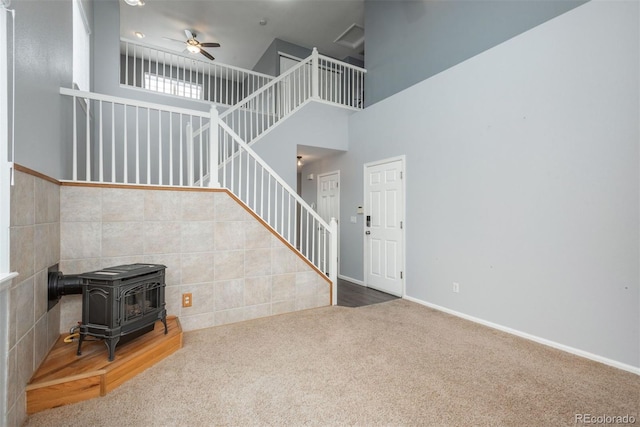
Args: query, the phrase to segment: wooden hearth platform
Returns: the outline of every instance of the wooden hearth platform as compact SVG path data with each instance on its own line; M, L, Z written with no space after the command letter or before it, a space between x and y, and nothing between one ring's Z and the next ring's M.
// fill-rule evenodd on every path
M129 342L116 346L114 362L109 362L107 348L103 341L84 341L82 347L82 356L76 356L77 342L64 343L65 336L61 336L32 378L26 389L27 413L32 414L40 411L105 395L123 383L176 351L182 347L182 331L178 318L174 316L167 317L168 334L164 335L164 328L161 322L157 321L153 330Z

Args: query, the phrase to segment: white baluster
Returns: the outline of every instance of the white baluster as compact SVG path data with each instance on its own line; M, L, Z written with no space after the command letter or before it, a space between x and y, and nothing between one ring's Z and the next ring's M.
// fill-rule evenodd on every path
M86 154L86 164L87 162L86 171L86 177L85 177L87 181L91 181L91 101L89 98L85 98L87 105L86 131L86 147L87 145Z
M136 134L135 139L135 156L136 180L136 184L140 184L140 165L139 134L139 107L136 105L135 110L136 117L135 118L135 130Z
M338 232L338 224L336 218L332 217L330 221L330 238L329 261L329 278L332 283L332 298L331 305L337 305L337 297L338 253L338 244L337 240Z
M99 101L99 182L104 182L104 169L103 148L103 131L104 127L103 118L103 101Z
M127 171L128 162L127 153L128 155L127 132L127 105L122 103L123 109L123 182L127 184L128 178L128 169Z
M192 127L191 123L192 117L189 117L189 121L186 125L186 141L187 159L187 163L188 185L193 187L194 183L194 149L193 144L194 144Z
M218 188L220 187L220 182L218 178L218 110L215 106L211 106L209 122L209 187Z
M161 185L163 184L162 155L163 151L162 136L162 111L158 109L158 149L159 153L158 160L158 184Z
M112 139L111 150L111 182L114 183L116 182L116 166L115 153L116 149L115 142L115 119L116 121L115 112L115 102L111 102L111 123L112 127L111 132Z
M77 172L77 164L78 160L77 159L78 155L77 140L77 101L78 103L77 97L73 96L72 98L73 108L72 106L73 112L73 135L72 168L73 166L72 177L73 181L78 181Z
M312 51L312 74L311 78L312 88L312 92L311 97L317 99L319 96L319 61L317 48L314 47Z

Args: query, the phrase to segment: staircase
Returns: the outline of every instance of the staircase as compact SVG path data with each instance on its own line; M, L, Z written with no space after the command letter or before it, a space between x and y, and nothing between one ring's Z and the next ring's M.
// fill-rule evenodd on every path
M227 188L322 274L327 274L334 286L333 305L336 299L337 265L337 224L335 220L325 221L270 167L256 153L250 146L309 102L320 102L355 110L362 109L364 69L320 55L315 48L312 55L275 79L218 63L215 73L205 72L202 64L195 64L196 71L179 68L180 58L160 64L161 52L153 52L150 47L139 49L147 59L135 57L138 48L127 42L124 60L134 68L123 73L125 77L132 75L131 85L140 89L140 81L175 82L174 76L192 75L181 96L191 96L199 88L207 88L200 98L223 106L242 95L247 95L220 114L215 104L202 103L202 109L189 109L61 88L61 94L72 98L73 134L71 181L80 182L189 187ZM148 72L161 70L163 74L154 76ZM148 89L158 92L158 84ZM123 84L129 85L129 78L123 78Z

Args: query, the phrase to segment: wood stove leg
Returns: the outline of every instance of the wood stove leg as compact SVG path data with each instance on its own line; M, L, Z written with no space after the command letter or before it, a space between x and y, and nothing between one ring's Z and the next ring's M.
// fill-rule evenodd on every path
M166 319L166 315L162 317L161 320L164 325L164 334L167 335L168 333L167 323Z
M80 333L79 335L78 344L77 352L77 356L80 356L81 354L81 349L82 343L84 339L84 334Z
M109 362L113 361L115 356L114 355L116 346L119 341L120 337L116 337L114 338L106 339L104 340L108 350L109 355L108 360Z

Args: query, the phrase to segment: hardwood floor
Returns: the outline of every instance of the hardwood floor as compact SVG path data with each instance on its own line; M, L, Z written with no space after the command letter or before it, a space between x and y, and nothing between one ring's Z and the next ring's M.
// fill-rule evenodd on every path
M107 350L102 340L85 341L82 348L82 356L76 355L77 345L64 343L65 334L60 337L42 364L34 374L26 389L27 413L31 414L40 411L105 395L124 382L178 350L182 347L182 329L176 316L167 316L168 334L164 335L164 327L160 321L156 321L154 330L117 347L114 361L109 362Z
M363 286L340 279L338 279L337 290L337 306L353 307L357 307L380 303L391 300L397 299L398 297Z

